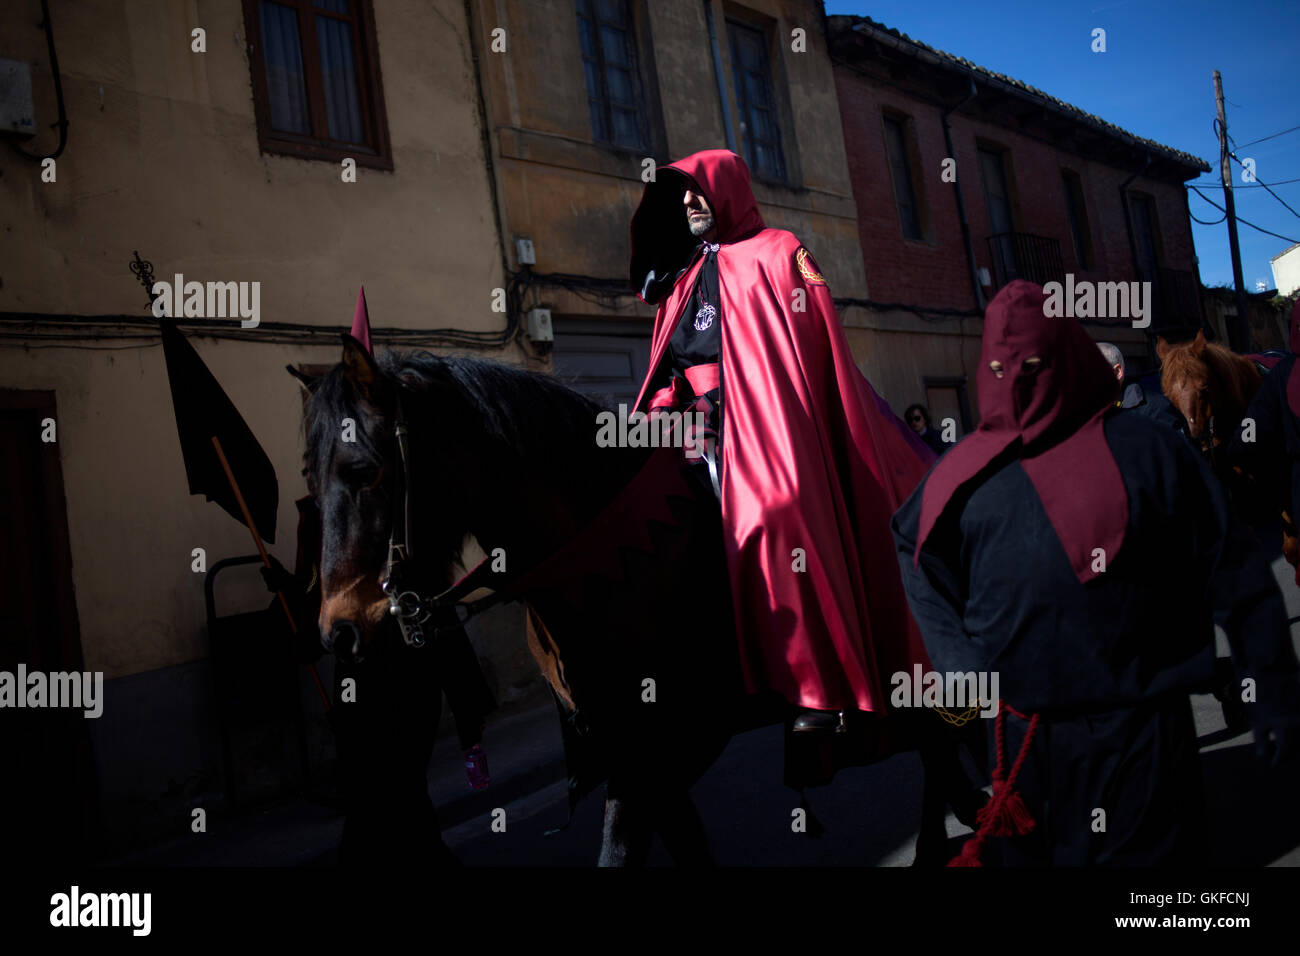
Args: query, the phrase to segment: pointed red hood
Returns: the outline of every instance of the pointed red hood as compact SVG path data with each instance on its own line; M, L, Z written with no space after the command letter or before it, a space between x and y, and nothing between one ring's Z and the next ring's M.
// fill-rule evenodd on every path
M1072 317L1046 317L1042 287L1017 279L1000 291L986 309L980 364L976 374L981 420L977 429L940 460L925 482L915 563L924 542L955 494L1003 452L1018 444L1017 456L1030 479L1080 581L1094 578L1094 549L1102 548L1107 562L1112 561L1121 547L1128 521L1127 493L1101 424L1114 402L1114 374L1089 336ZM989 366L1001 363L1001 378Z
M715 149L698 152L656 170L656 179L647 184L640 204L632 219L630 276L632 284L644 302L655 304L671 289L678 272L688 264L700 240L691 235L682 200L687 188L694 189L706 198L715 217L718 244L732 243L753 235L764 227L750 183L750 172L743 159L729 150Z
M367 307L363 285L359 290L354 312L353 324L351 330L351 336L363 345L366 351L373 355L370 324Z

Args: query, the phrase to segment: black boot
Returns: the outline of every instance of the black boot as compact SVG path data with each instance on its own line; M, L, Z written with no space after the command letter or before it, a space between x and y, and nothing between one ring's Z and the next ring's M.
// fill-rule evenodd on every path
M792 729L795 733L825 732L844 733L848 730L844 711L806 709L795 719Z

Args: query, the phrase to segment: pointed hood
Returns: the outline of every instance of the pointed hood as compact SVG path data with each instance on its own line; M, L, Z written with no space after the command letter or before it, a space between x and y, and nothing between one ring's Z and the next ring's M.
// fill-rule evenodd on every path
M923 494L917 553L954 495L1004 452L1015 449L1081 582L1093 578L1094 549L1103 548L1106 562L1113 561L1123 541L1128 519L1127 492L1102 430L1102 420L1114 402L1115 376L1094 343L1073 318L1045 316L1046 297L1041 287L1019 279L1007 285L990 303L985 316L980 364L976 376L981 417L978 429L940 460L928 478Z
M364 287L362 286L359 291L354 311L354 317L350 335L363 345L367 353L373 355L370 324L367 306L364 294Z
M640 299L654 305L671 289L679 271L687 266L700 241L690 233L682 200L687 188L702 193L715 216L718 243L725 244L744 239L765 228L750 183L750 172L743 159L729 150L716 149L698 152L656 170L655 180L646 185L641 202L632 220L630 280Z
M1074 320L1049 318L1044 315L1046 298L1040 286L1020 280L1010 283L987 309L977 384L981 418L979 429L1018 434L1027 453L1067 436L1114 402L1115 376L1091 339ZM992 369L993 362L1001 363L1003 375L1000 379ZM1041 360L1036 369L1024 365L1031 357Z

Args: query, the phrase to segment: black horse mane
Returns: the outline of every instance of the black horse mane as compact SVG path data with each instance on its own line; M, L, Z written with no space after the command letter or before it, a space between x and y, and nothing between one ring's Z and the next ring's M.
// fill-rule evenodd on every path
M384 378L402 394L414 438L418 443L420 425L414 412L421 400L442 392L437 399L447 401L450 413L462 416L465 433L472 432L495 451L521 467L545 463L554 468L558 457L593 449L600 406L546 374L524 370L499 362L466 357L438 356L428 352L385 353L377 361ZM356 442L358 451L371 460L381 461L385 452L379 442L387 437L364 425L365 413L341 363L324 376L313 389L304 425L306 439L305 464L308 475L323 477L342 418L350 417L357 421Z

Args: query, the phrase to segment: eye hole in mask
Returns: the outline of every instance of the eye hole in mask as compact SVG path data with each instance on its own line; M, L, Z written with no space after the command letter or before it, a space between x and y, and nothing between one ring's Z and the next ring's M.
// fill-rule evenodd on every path
M1003 365L999 360L994 360L989 363L989 368L998 379L1004 378L1005 370Z
M1041 357L1037 356L1032 356L1022 361L1022 372L1031 375L1037 374L1043 366L1043 361Z

